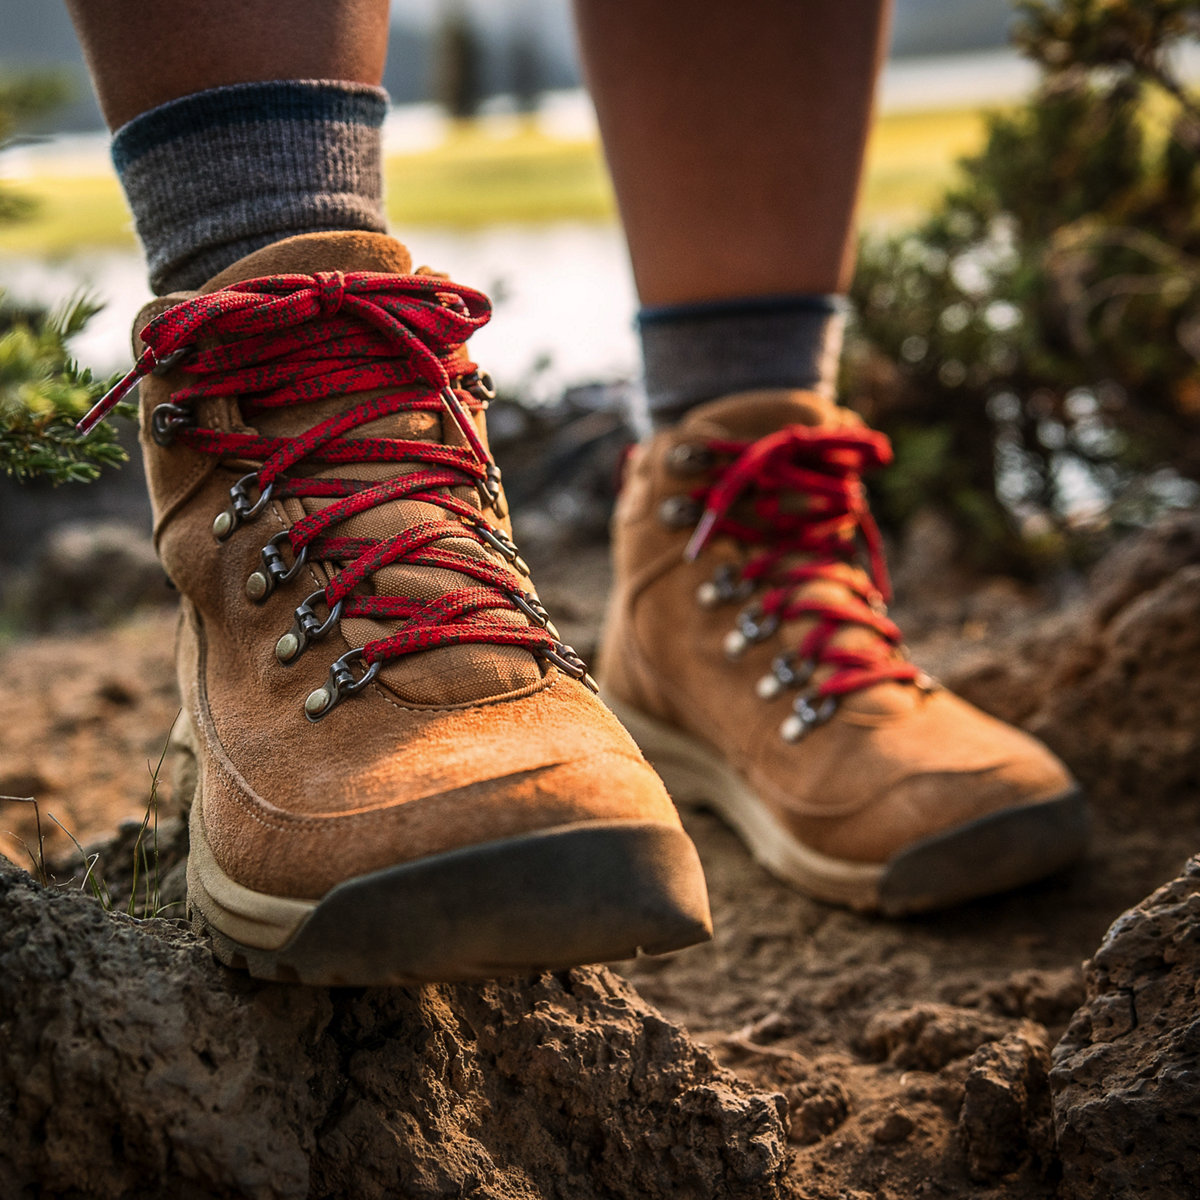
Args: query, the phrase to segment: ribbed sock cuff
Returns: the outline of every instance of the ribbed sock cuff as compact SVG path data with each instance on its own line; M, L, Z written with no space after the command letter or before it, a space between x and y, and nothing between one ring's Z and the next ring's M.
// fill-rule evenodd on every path
M319 81L274 81L233 85L195 93L141 114L117 131L112 142L112 156L144 247L152 286L157 293L195 288L246 254L291 235L322 230L384 231L381 128L388 107L384 90L360 84Z
M694 405L736 392L777 387L813 390L832 396L835 389L845 318L845 299L835 295L801 294L784 296L750 297L710 302L643 308L638 316L649 414L655 424L668 424Z

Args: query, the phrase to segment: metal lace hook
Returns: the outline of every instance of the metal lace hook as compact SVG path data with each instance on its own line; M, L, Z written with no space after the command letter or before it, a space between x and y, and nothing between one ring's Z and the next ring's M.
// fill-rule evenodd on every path
M811 731L830 720L836 712L838 701L836 696L825 696L817 706L813 704L814 696L807 694L798 697L793 706L793 710L780 726L780 736L789 743L797 743Z
M501 478L500 471L481 441L471 419L451 387L446 387L439 393L443 403L459 427L478 462L485 468L486 478L477 485L483 507L495 508L499 502L501 491Z
M294 560L290 566L285 565L280 548L284 541L290 542L290 530L282 530L271 538L261 552L262 566L248 577L245 587L246 595L256 603L262 603L282 584L287 583L297 575L306 562L308 547L303 545L296 551Z
M290 631L282 636L276 644L275 652L278 660L285 665L290 665L303 653L310 643L323 637L340 618L345 605L344 598L330 606L324 589L319 589L309 595L294 611L294 620ZM323 601L328 609L327 616L323 621L318 618L313 606Z
M274 482L260 488L258 472L251 472L238 480L229 490L230 506L214 519L213 532L218 541L224 541L244 523L255 519L271 500L274 490ZM251 487L261 489L258 499L252 503L249 497Z
M594 693L598 693L599 689L596 682L587 670L586 665L574 649L560 641L555 641L552 647L541 647L535 652L540 656L561 670L570 677L580 681Z
M332 664L327 682L309 694L304 703L305 715L309 721L314 722L324 717L343 699L360 691L371 683L380 672L382 663L378 660L369 664L361 676L356 678L351 665L365 660L364 648L356 648L348 652Z
M101 397L77 423L76 428L80 435L86 435L105 419L109 414L147 374L162 374L169 370L193 352L194 347L189 344L178 348L159 359L152 347L147 346L135 363L132 369Z

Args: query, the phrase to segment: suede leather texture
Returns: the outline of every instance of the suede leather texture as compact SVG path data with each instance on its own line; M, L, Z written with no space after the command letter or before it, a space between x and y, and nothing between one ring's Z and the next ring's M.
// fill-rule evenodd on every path
M229 505L229 486L254 464L226 464L177 443L161 447L147 435L153 410L188 380L184 371L141 381L142 441L155 517L155 541L164 566L183 597L177 664L183 704L194 734L205 826L213 853L225 873L246 887L275 896L317 900L344 879L442 852L585 821L650 820L678 829L678 817L661 783L619 723L585 686L519 648L449 647L406 656L361 692L346 698L317 723L306 720L303 701L327 680L330 664L346 651L386 632L386 622L344 621L287 666L276 660L275 643L291 627L293 608L330 578L327 567L308 565L259 605L248 599L244 587L268 538L305 512L303 500L274 502L221 543L212 534L212 520ZM280 273L364 269L407 273L408 253L389 237L369 234L316 234L290 239L249 256L206 285L207 291L241 280ZM407 422L404 415L357 429L355 436L462 438L449 417ZM197 410L200 425L217 429L247 429L236 397L202 401ZM434 593L463 579L452 571L415 573L391 579L395 587ZM430 506L394 502L369 514L393 533ZM316 418L301 407L288 418L307 428ZM153 303L149 315L184 297L177 295ZM478 544L456 537L455 549ZM533 586L514 573L514 584Z
M796 647L810 625L793 620L731 662L722 645L746 599L706 609L696 595L721 565L743 562L748 552L728 538L713 538L693 562L683 556L692 528L671 528L659 514L665 499L688 496L700 477L673 467L672 448L697 445L709 438L758 438L789 424L845 426L858 418L814 393L768 390L731 396L694 409L678 426L649 438L631 456L614 520L615 585L606 621L599 666L606 692L645 714L698 739L723 756L783 827L810 848L840 860L882 865L908 846L995 812L1060 796L1074 785L1063 764L1035 739L990 717L942 688L929 692L907 684L884 683L842 698L834 717L793 744L781 738L780 728L797 693L788 689L772 700L761 700L754 689L776 656ZM850 594L836 582L807 583L795 594L846 602ZM848 627L838 636L843 646L876 636L861 628Z

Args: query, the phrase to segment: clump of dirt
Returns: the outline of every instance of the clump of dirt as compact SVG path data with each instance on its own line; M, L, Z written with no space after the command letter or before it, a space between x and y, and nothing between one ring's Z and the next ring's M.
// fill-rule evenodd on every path
M1200 847L1200 577L1200 516L1182 516L1132 543L1098 567L1079 606L1037 614L1025 596L994 585L962 607L970 622L915 647L915 656L980 706L1037 731L1063 756L1093 796L1095 832L1089 860L1062 877L941 914L886 923L809 901L765 874L722 823L703 811L684 814L706 867L717 931L713 943L664 959L644 959L620 968L639 993L759 1094L780 1095L789 1117L782 1194L801 1200L876 1200L976 1196L1007 1200L1073 1200L1145 1194L1118 1177L1154 1152L1150 1118L1139 1114L1139 1154L1104 1158L1105 1130L1094 1102L1110 1085L1079 1065L1096 1053L1103 1020L1115 1020L1127 993L1168 971L1180 980L1170 997L1144 992L1175 1025L1143 1023L1111 1037L1099 1049L1185 1085L1194 1047L1159 1035L1169 1028L1192 1035L1176 1004L1200 973L1183 941L1159 938L1154 952L1115 968L1107 948L1124 925L1119 922L1085 978L1083 967L1114 920L1168 878ZM175 710L170 694L170 633L165 619L154 618L88 639L15 643L0 652L0 723L5 741L4 771L23 772L22 786L88 834L143 815L147 760L157 757ZM534 564L549 609L566 615L576 645L594 641L605 580L603 550ZM1161 932L1194 906L1190 891L1143 910L1145 928ZM559 1196L548 1156L517 1196ZM1164 1087L1147 1104L1170 1101L1182 1117L1196 1105ZM546 1150L558 1136L576 1148L570 1125L545 1125ZM1195 1139L1180 1152L1194 1179L1200 1160ZM1191 1195L1168 1181L1152 1193L1160 1200ZM1071 1025L1051 1073L1048 1054ZM681 1184L677 1195L723 1194ZM133 830L111 859L128 859ZM43 699L35 689L43 676L56 680ZM1018 600L1026 617L1016 629L1010 615ZM1003 635L985 645L988 628Z

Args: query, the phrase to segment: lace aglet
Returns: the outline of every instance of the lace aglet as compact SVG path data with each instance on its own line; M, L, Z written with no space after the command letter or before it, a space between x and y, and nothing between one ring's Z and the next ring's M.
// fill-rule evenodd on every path
M717 512L711 508L706 508L684 551L684 559L689 562L695 561L706 543L718 518Z
M154 364L155 360L152 350L148 348L137 361L134 367L94 404L90 410L77 422L76 429L82 437L93 431L150 370Z

